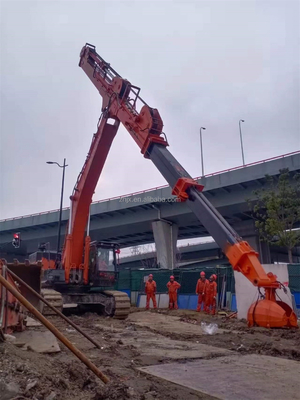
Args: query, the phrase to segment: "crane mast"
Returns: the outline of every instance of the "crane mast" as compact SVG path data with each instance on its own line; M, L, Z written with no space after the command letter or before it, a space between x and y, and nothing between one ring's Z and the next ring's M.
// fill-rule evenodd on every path
M68 234L63 255L64 268L66 269L66 280L72 268L82 268L86 278L88 267L88 253L89 235L85 240L85 253L83 265L81 261L84 245L84 234L89 212L89 208L96 185L114 137L121 122L135 141L144 157L151 160L172 188L172 194L176 196L189 207L226 255L234 270L241 272L255 286L265 288L265 299L259 302L252 311L253 321L263 326L295 326L296 315L291 311L279 306L276 302L276 290L282 286L277 280L276 274L266 273L259 260L257 252L245 241L241 238L207 199L202 192L203 186L193 179L167 149L168 143L163 130L163 122L157 109L150 107L140 96L140 89L121 77L96 51L95 46L87 44L81 49L79 65L89 78L103 99L101 120L86 161L75 187L71 197L72 207ZM265 308L268 300L267 311L259 311L261 302ZM274 313L280 314L279 319L273 318ZM137 108L139 103L143 104L139 112ZM113 126L108 123L109 119L114 121Z

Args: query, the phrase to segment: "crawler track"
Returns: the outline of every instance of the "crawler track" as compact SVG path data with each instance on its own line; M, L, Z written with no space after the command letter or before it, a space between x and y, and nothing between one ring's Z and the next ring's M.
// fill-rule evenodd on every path
M114 297L114 307L112 315L117 319L126 319L130 311L130 300L128 296L125 292L110 290L108 291L104 291L103 293L108 296L110 297Z
M41 294L51 305L57 309L62 312L63 308L63 299L62 294L52 289L41 289ZM44 315L55 315L55 312L48 307L48 306L44 304L43 306L42 313Z

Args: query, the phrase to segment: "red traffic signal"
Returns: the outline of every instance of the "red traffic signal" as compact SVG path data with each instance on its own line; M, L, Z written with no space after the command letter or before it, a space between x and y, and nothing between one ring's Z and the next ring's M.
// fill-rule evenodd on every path
M13 236L12 244L15 248L19 248L20 246L20 234L18 233L14 233Z

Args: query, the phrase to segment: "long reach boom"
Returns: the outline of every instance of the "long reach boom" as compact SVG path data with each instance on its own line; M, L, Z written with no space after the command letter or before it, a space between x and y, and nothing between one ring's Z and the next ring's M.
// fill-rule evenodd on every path
M89 216L89 209L94 191L112 142L121 122L135 141L144 157L150 159L161 173L172 188L172 194L177 196L181 201L186 203L226 255L234 270L241 272L254 286L265 289L265 298L254 303L250 308L248 314L248 322L250 326L255 325L270 327L297 327L297 317L290 307L285 303L276 300L276 292L282 285L274 274L266 273L259 260L257 252L245 241L239 236L202 193L203 186L193 179L167 149L168 143L163 132L163 122L157 109L150 107L140 96L140 89L121 77L104 59L97 54L94 46L86 44L81 51L79 65L87 75L98 91L103 100L101 118L84 166L80 174L71 197L71 208L68 234L63 253L63 262L67 281L71 268L83 268L86 282L88 274L88 260L89 234L84 240L84 234ZM84 263L81 265L84 246L85 252ZM136 110L138 103L142 105L140 111ZM113 120L113 124L109 124L109 120Z

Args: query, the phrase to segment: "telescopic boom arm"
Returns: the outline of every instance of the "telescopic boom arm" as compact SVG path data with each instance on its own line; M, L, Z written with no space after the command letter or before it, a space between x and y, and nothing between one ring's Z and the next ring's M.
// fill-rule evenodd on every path
M173 189L173 194L179 197L180 201L186 201L187 204L217 243L229 259L234 269L240 271L256 286L267 286L278 288L279 286L274 276L267 276L258 259L257 254L246 242L241 239L238 235L201 192L204 187L195 181L171 154L167 149L168 144L162 132L163 123L158 111L148 106L139 96L140 89L124 79L115 71L97 54L94 46L87 44L81 52L79 65L85 72L99 92L103 100L102 110L104 118L111 118L122 123L136 142L144 156L151 159ZM140 112L135 108L138 100L144 104Z
M150 107L140 96L140 88L132 85L128 80L124 79L102 58L96 52L95 46L87 44L81 49L79 65L87 75L99 92L103 100L102 107L102 120L96 135L106 137L105 141L106 145L102 147L101 140L93 143L81 176L74 191L74 203L72 213L72 222L70 235L78 224L77 220L85 218L85 225L81 224L81 228L85 227L92 194L96 185L111 143L121 121L139 147L142 154L153 162L172 188L172 194L177 196L181 201L185 201L189 207L216 242L228 258L234 270L239 271L256 286L265 288L265 298L274 302L276 289L282 287L273 273L266 274L258 258L258 254L241 238L212 205L202 193L203 186L197 183L170 153L167 148L168 144L163 131L163 123L158 110ZM84 217L80 217L82 210L80 205L81 191L89 192L85 199ZM82 254L84 229L79 233L82 238L81 249L77 252ZM108 119L114 119L114 125L108 125ZM137 104L142 103L141 111L137 111ZM93 172L93 164L98 169ZM88 185L90 190L85 189Z

